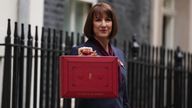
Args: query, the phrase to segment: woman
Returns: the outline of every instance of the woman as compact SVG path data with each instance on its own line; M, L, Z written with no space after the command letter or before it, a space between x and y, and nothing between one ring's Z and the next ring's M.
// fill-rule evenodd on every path
M124 56L121 50L117 48L116 48L110 44L110 40L116 35L118 27L117 26L117 21L116 17L112 8L109 4L105 3L98 3L92 7L89 13L85 24L84 31L85 36L87 36L88 40L83 44L77 47L73 48L71 54L74 55L84 55L83 51L84 47L85 49L88 48L86 51L87 54L90 54L94 56L98 55L103 56L117 56L119 60L120 76L119 91L119 95L117 98L113 99L76 99L76 108L129 108L128 105L127 89L126 78L126 71L123 64L124 62Z

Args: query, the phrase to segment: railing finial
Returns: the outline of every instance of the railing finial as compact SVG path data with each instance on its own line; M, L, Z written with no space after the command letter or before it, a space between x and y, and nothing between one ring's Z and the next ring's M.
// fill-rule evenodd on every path
M8 19L7 32L7 36L10 36L11 34L11 19Z
M180 47L178 45L175 52L175 67L179 67L178 68L182 66L182 61L184 57L183 53L182 52Z
M135 32L132 37L132 56L135 60L137 58L139 54L139 50L140 46L136 39L137 34Z

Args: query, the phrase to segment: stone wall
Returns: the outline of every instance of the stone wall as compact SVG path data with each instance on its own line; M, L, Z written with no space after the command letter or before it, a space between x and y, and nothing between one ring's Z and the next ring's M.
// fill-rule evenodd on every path
M117 37L119 46L122 46L123 42L123 40L127 40L128 41L131 39L132 35L136 33L138 37L136 38L141 42L143 42L148 43L150 39L150 16L151 10L150 5L151 7L151 1L149 0L98 0L101 1L110 2L113 6L117 15L118 20L119 24L119 31Z
M64 23L64 8L65 4L68 4L65 2L69 0L45 0L44 5L44 26L47 27L54 28L58 30L62 30L64 26L63 21Z

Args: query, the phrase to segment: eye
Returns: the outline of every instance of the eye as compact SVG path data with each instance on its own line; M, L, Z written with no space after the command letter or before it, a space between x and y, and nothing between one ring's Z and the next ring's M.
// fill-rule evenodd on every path
M95 18L95 21L101 21L103 19L99 18Z
M107 18L104 20L108 21L112 21L112 19L111 18Z
M94 21L101 21L102 19L101 18L96 16L95 18L94 16Z

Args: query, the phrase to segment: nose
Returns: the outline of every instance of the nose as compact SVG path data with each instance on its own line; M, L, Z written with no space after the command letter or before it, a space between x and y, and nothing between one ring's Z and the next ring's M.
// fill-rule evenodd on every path
M102 24L102 26L106 26L107 24L105 20L102 20L101 26Z

